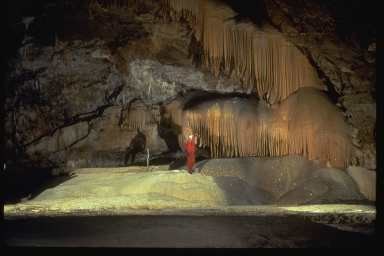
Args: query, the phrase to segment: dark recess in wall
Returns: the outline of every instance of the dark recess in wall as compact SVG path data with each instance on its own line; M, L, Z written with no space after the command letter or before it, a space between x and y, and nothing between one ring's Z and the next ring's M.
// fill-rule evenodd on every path
M47 42L47 38L52 34L48 32L53 30L57 24L54 22L47 22L43 13L48 13L51 18L55 16L58 17L56 12L46 12L46 6L51 3L55 3L55 0L7 0L2 2L2 20L1 24L3 29L2 34L5 35L2 39L3 45L1 59L1 68L0 119L1 126L0 130L1 146L0 159L1 181L1 200L3 204L5 200L16 200L28 194L30 190L35 184L39 184L45 180L49 171L39 169L40 172L34 174L32 179L28 179L26 175L30 175L35 168L31 166L25 166L23 160L16 166L5 165L6 161L13 152L8 152L5 145L4 126L5 112L4 105L6 97L13 94L11 83L8 76L12 69L12 61L15 57L21 45L25 35L25 26L22 19L25 17L33 17L43 19L40 23L41 27L31 25L29 33L33 33L40 40L36 43L42 43ZM3 207L2 208L2 217L4 216ZM18 193L13 193L16 188ZM54 42L50 39L50 43Z
M293 6L298 13L305 15L305 11L304 6L310 6L311 4L319 6L332 16L335 20L336 32L341 39L362 48L366 49L371 42L372 38L376 38L377 10L377 6L374 1L354 0L287 0L278 2L287 2L291 6ZM222 0L233 8L239 14L236 18L237 21L251 21L255 24L261 27L269 20L268 14L265 3L266 0L245 0L241 1L235 0Z
M240 14L234 18L238 21L250 21L257 25L257 26L262 27L268 19L268 16L264 0L252 0L248 1L228 0L224 0L228 5L232 7L234 11L235 11Z
M189 91L186 97L184 106L183 107L184 110L191 108L201 103L218 99L235 98L244 98L248 99L253 97L256 103L259 99L254 95L250 95L238 93L227 93L225 94L217 93L202 91L197 91L199 90L194 91L190 90L192 91Z
M335 18L337 34L345 41L351 41L357 43L362 48L366 49L370 43L370 39L376 38L377 10L377 6L376 1L352 0L311 0L318 4L319 4L328 10L331 15Z

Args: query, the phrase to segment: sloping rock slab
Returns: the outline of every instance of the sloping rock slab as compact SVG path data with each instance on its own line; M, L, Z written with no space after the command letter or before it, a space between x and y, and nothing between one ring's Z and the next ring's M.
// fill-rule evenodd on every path
M352 178L346 172L336 169L327 168L325 169L320 169L315 171L308 180L302 183L295 189L287 193L278 200L278 203L293 204L309 204L332 203L364 202L365 198L359 191L359 190Z
M214 159L201 162L196 165L201 174L218 178L222 178L237 177L245 183L244 187L250 187L250 197L262 195L270 195L264 202L280 204L305 204L328 203L335 203L368 202L362 194L361 194L357 185L354 181L345 171L329 168L322 168L315 163L298 156L289 156L280 158L245 158L223 159ZM261 193L256 190L264 191L266 193ZM261 200L258 197L256 201Z

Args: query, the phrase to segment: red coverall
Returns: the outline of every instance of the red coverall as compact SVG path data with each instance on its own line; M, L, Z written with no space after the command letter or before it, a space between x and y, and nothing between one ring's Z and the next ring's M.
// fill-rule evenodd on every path
M196 146L195 141L195 137L194 137L191 139L188 138L185 144L185 149L187 157L187 166L189 173L192 173L194 164L195 164Z

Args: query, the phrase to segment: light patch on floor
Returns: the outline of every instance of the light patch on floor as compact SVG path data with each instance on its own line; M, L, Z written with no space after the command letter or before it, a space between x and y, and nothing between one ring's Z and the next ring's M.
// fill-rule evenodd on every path
M325 205L312 205L300 206L296 206L278 207L286 210L296 212L318 213L360 213L375 214L376 212L375 207L367 205L358 205L336 204L327 204Z
M11 205L5 205L4 210L6 218L29 216L45 216L80 215L88 216L97 215L163 215L216 216L220 215L229 216L259 216L296 215L314 217L320 217L319 221L330 222L329 216L348 215L351 223L372 223L376 217L376 210L374 206L337 204L294 206L268 205L243 205L239 206L229 205L226 199L224 191L215 183L214 177L201 175L197 173L191 175L184 170L169 171L164 167L153 168L148 172L145 167L126 167L122 168L93 168L75 170L72 178L54 187L47 189L31 200Z
M32 200L14 205L5 205L5 212L12 212L18 210L25 210L30 209L34 211L57 211L66 212L82 210L95 210L128 208L133 209L152 209L175 208L207 208L227 205L224 192L215 184L213 177L210 177L197 174L190 175L185 171L159 171L135 173L128 173L119 171L110 172L92 172L82 173L78 172L70 179L55 187L47 189Z

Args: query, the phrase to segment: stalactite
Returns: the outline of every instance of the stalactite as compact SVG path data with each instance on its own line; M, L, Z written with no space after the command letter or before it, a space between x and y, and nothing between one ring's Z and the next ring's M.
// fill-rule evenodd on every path
M236 24L234 20L236 13L229 7L216 1L206 0L191 1L187 0L164 0L165 5L172 17L176 19L183 18L190 22L196 37L203 45L203 64L216 75L221 72L241 81L245 88L253 88L262 97L266 95L269 102L274 103L281 101L297 90L302 87L313 87L320 88L320 82L315 71L306 58L295 46L291 44L278 32L270 27L266 27L261 30L256 28L253 24L247 23Z
M160 123L160 112L158 108L154 108L146 106L140 102L135 102L128 107L123 116L123 121L120 127L127 128L133 130L138 130L136 129L144 130L151 126Z
M215 158L220 157L273 156L296 155L302 155L312 160L317 159L324 162L329 161L334 167L344 167L348 165L350 150L349 128L344 121L343 116L338 110L326 97L322 92L312 88L302 88L282 102L270 108L260 102L256 103L250 100L236 98L215 100L201 103L184 111L180 111L181 115L176 115L178 120L173 120L184 128L191 128L193 133L197 133L203 145L208 146L211 152L211 156Z

